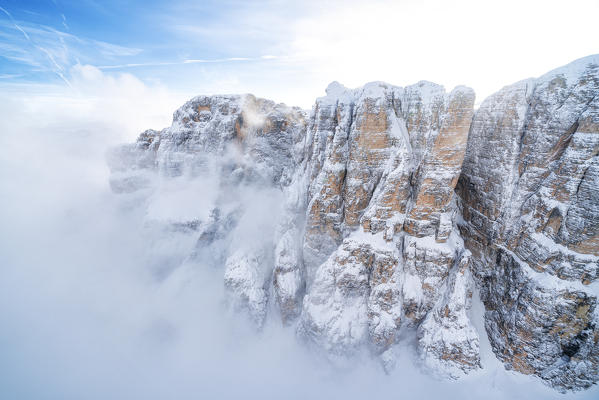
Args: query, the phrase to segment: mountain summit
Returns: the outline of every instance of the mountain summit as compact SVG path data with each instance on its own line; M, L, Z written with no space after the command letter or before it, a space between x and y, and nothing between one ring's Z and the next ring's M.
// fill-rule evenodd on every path
M476 111L474 90L462 86L447 93L442 86L424 81L403 88L377 81L353 90L333 81L309 113L249 95L199 96L175 112L172 125L160 131L145 130L135 143L115 148L109 156L112 189L154 210L164 182L176 180L210 182L193 190L210 192L213 201L200 203L185 217L148 212L148 217L196 236L197 244L187 260L200 259L222 270L231 306L249 317L259 329L269 317L295 327L299 339L325 352L332 361L345 363L364 350L380 359L385 369L392 369L403 332L414 332L422 364L435 373L455 380L481 367L479 334L487 335L495 355L510 369L536 375L560 391L585 389L599 381L599 314L597 310L599 263L599 56L590 56L536 78L509 85L483 101ZM476 291L484 305L485 332L477 331L471 321L471 305Z

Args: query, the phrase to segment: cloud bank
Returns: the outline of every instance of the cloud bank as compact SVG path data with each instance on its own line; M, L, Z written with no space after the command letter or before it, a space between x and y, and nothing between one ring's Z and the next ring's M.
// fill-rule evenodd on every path
M195 242L184 232L165 229L163 225L147 223L148 212L158 219L176 217L180 211L197 203L200 214L212 202L210 184L205 181L171 182L147 207L139 206L138 200L115 195L110 191L105 153L110 146L131 140L144 128L165 126L180 99L162 88L147 86L132 75L108 75L94 67L81 66L72 71L72 90L52 95L3 96L0 123L0 302L0 397L15 399L104 399L291 398L462 398L483 397L491 399L565 398L532 378L506 372L487 348L483 360L485 371L459 382L438 381L419 372L410 346L403 348L398 365L389 377L383 373L381 367L367 359L356 361L355 367L338 370L296 341L293 329L283 329L273 320L259 333L226 306L221 269L201 259L186 262L181 255L188 254ZM597 390L568 396L572 398L596 398ZM253 192L239 194L248 200L261 194ZM240 231L239 241L256 233Z

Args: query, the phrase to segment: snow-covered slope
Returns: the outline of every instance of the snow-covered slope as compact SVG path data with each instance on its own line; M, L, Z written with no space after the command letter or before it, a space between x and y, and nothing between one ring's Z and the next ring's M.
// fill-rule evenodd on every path
M354 90L333 82L309 113L248 95L197 97L175 112L171 128L143 132L136 143L115 149L110 155L113 189L147 208L149 219L184 229L198 241L189 258L198 257L221 269L232 307L246 313L259 329L268 317L295 327L300 339L326 353L333 362L350 362L356 354L369 353L379 358L386 370L393 368L400 337L415 337L422 365L439 375L455 379L481 367L478 332L469 320L472 292L478 289L486 308L485 325L494 353L512 369L538 375L560 389L580 389L598 380L599 333L596 328L599 210L599 121L596 96L599 91L598 59L591 56L542 77L513 84L485 100L474 114L474 91L462 86L448 92L441 86L425 81L403 88L376 81ZM169 200L174 186L191 202L174 204Z

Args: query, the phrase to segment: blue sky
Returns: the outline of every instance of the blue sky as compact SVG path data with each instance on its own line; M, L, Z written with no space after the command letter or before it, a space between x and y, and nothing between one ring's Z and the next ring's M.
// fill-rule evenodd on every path
M151 1L66 1L62 0L26 1L0 1L0 55L0 75L5 79L26 82L68 81L69 68L77 64L90 64L106 70L131 70L148 79L167 79L182 73L191 74L198 64L212 63L220 65L214 68L223 68L222 64L233 63L253 64L266 62L273 57L268 52L275 49L277 42L268 31L268 27L260 27L240 18L242 14L256 11L250 2L236 1L169 2ZM271 20L278 16L270 14L268 24L279 23ZM279 8L282 15L289 12L290 8ZM263 3L259 5L268 8L276 2Z
M0 0L0 88L7 89L41 87L69 88L75 65L91 65L109 75L131 74L149 85L162 85L186 96L204 93L250 92L307 108L333 79L354 88L372 80L382 80L399 85L411 84L424 79L443 84L449 89L458 84L473 86L480 99L507 84L532 76L536 76L580 57L599 52L595 19L599 12L597 0L542 1L406 0L374 0L369 2L326 0L285 1L281 0L166 1L32 0Z
M196 1L0 0L0 291L0 398L88 398L196 398L199 392L206 398L238 397L251 393L304 397L390 398L401 393L423 392L425 397L552 398L563 400L563 396L529 377L509 372L486 351L493 363L487 374L472 378L471 384L440 382L421 376L405 351L392 380L367 364L343 378L319 371L291 336L264 332L266 340L255 340L221 314L222 274L215 285L212 268L183 269L165 286L151 286L146 264L162 263L190 244L175 235L172 242L145 232L161 229L141 221L131 207L139 197L118 200L110 194L106 150L119 143L132 143L145 128L163 129L171 123L173 111L193 95L217 93L248 93L308 108L333 79L353 88L376 79L403 86L427 79L451 88L462 83L475 88L479 100L509 83L545 72L580 57L599 52L599 0L296 0ZM173 325L174 341L151 333ZM597 390L576 395L597 399Z

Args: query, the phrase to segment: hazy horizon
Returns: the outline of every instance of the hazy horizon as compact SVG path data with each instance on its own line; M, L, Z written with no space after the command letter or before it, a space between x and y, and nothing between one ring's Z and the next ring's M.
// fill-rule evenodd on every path
M196 238L168 230L159 212L164 204L201 206L204 215L216 199L213 177L182 177L180 182L154 177L155 191L146 199L112 193L106 153L119 144L131 142L145 129L170 127L173 112L196 94L248 93L308 109L333 80L353 89L373 80L403 86L426 80L442 84L448 91L461 84L475 89L478 103L505 85L543 73L599 51L596 31L599 2L591 0L482 2L478 1L301 1L132 1L60 0L38 1L0 0L0 260L0 399L25 399L306 398L460 398L483 397L491 399L566 398L537 378L507 371L492 353L488 341L481 341L482 370L459 381L438 380L421 371L408 331L396 369L387 376L378 361L360 356L353 366L336 367L296 340L295 331L274 319L260 332L226 307L222 273L204 260L189 261L185 256L193 250ZM273 219L273 193L248 190L244 195L255 219ZM569 399L597 398L597 387L566 395ZM473 311L479 331L484 331L480 301ZM238 229L241 240L256 239L256 231Z
M299 3L279 0L251 2L235 1L169 2L168 6L159 1L132 2L123 8L119 2L71 1L21 2L12 0L0 3L0 86L3 91L24 91L33 95L72 92L79 66L93 66L108 76L132 75L151 88L161 88L181 100L201 94L246 93L309 109L315 98L322 95L329 82L336 81L353 88L372 81L383 81L402 87L425 79L443 85L449 90L458 85L468 85L477 92L477 102L504 86L525 78L537 76L579 58L599 52L594 30L594 16L599 13L599 3L591 0L574 0L565 7L560 1L494 2L466 1L376 1L365 4L355 1L307 1Z

